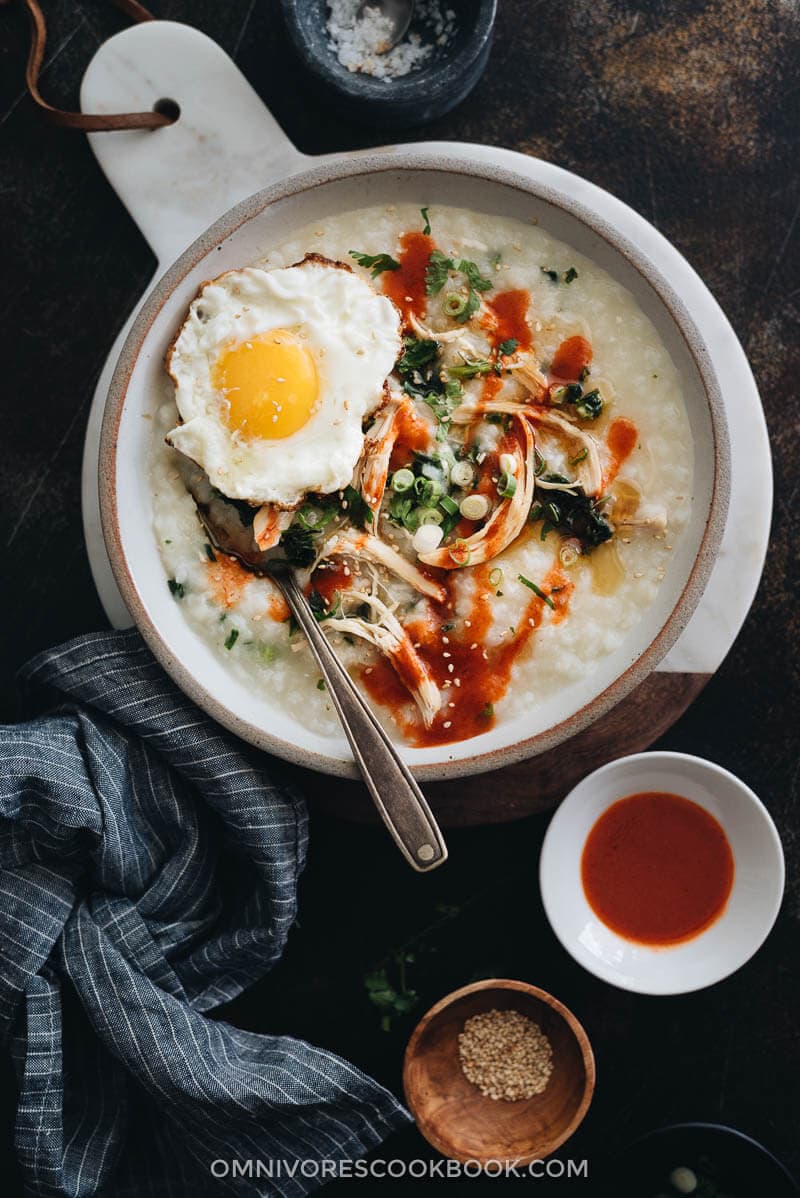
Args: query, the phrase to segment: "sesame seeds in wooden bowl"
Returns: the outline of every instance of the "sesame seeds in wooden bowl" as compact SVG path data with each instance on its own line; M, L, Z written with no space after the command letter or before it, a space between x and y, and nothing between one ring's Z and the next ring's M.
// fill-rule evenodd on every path
M594 1058L586 1033L572 1013L550 994L527 983L493 978L467 986L448 995L428 1011L417 1026L406 1048L403 1077L407 1103L424 1137L443 1155L463 1162L516 1161L523 1164L551 1155L573 1134L585 1116L593 1094L595 1078Z

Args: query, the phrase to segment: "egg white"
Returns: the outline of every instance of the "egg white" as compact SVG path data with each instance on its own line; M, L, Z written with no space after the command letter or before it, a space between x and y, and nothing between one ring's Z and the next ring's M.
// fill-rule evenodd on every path
M310 257L295 266L269 271L251 267L229 272L202 286L168 355L167 368L175 386L175 399L182 422L167 435L167 442L202 466L213 485L229 498L292 508L309 492L328 494L349 484L363 446L363 419L383 403L385 382L401 350L399 314L392 303L344 265ZM305 425L290 436L272 440L244 436L225 422L225 399L211 382L217 358L231 342L240 343L276 329L294 330L313 358L319 382L317 408Z

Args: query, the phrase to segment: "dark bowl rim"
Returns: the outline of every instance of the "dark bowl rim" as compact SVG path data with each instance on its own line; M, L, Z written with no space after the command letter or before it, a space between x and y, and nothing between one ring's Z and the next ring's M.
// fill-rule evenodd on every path
M763 1143L748 1133L727 1124L710 1121L696 1121L690 1120L666 1124L642 1133L612 1155L615 1159L649 1142L673 1133L694 1132L706 1132L721 1133L725 1136L730 1136L755 1149L780 1172L791 1185L796 1193L800 1193L800 1184L784 1162Z

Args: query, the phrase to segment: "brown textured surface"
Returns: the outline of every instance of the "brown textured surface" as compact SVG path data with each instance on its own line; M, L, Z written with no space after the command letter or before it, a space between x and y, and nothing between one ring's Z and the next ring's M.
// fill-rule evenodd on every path
M711 990L674 1000L648 999L612 990L580 970L557 945L543 916L536 887L536 858L547 821L536 817L503 826L452 831L447 869L422 879L410 874L378 828L313 817L310 859L301 890L301 921L282 965L225 1014L246 1027L290 1032L340 1051L397 1089L403 1048L416 1016L399 1020L388 1035L363 995L362 972L438 918L441 905L459 910L422 940L412 978L423 1010L446 992L480 976L518 976L542 986L564 1000L582 1021L598 1055L598 1087L590 1114L570 1146L570 1156L595 1160L642 1129L677 1118L724 1119L761 1138L797 1166L798 1073L798 845L800 620L798 616L798 377L800 373L800 173L798 169L800 10L797 0L500 0L496 42L481 88L445 120L402 136L451 138L505 145L555 161L610 189L655 223L688 257L721 302L750 356L763 394L775 457L776 495L773 537L765 577L746 628L722 668L661 744L706 755L741 775L770 806L786 847L789 880L784 910L767 944L739 974ZM3 716L14 715L13 670L31 651L102 623L83 549L79 509L79 468L84 425L96 376L116 332L149 278L154 264L138 233L103 179L83 138L44 127L21 91L27 27L22 11L0 10L0 134L2 211L0 537L3 548ZM194 23L224 45L300 147L310 153L376 144L372 130L345 124L309 95L281 31L275 0L152 0L160 15ZM80 74L97 45L122 23L100 0L45 0L52 34L42 86L56 103L75 105ZM410 1131L385 1146L379 1156L423 1157L429 1150ZM14 1085L10 1071L0 1077L0 1119L12 1125ZM3 1193L16 1194L10 1166L0 1160ZM338 1191L373 1192L370 1184L340 1183ZM201 1175L192 1195L217 1193ZM492 1194L506 1182L467 1183ZM465 1186L431 1182L452 1195ZM595 1195L592 1183L577 1186L580 1195Z

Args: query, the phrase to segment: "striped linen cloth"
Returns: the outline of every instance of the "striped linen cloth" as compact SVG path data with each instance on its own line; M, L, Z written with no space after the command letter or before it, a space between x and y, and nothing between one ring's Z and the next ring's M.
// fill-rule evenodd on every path
M297 880L307 849L307 815L302 797L278 778L275 762L251 754L203 715L172 685L135 632L87 635L35 658L21 674L30 699L56 705L32 722L0 729L0 1030L11 1049L19 1084L15 1137L17 1156L26 1192L38 1195L173 1196L216 1194L303 1195L322 1182L297 1170L297 1161L352 1160L363 1155L409 1118L392 1094L336 1055L293 1038L245 1032L206 1014L267 972L280 958L297 911ZM295 1162L295 1167L270 1180L267 1162Z

